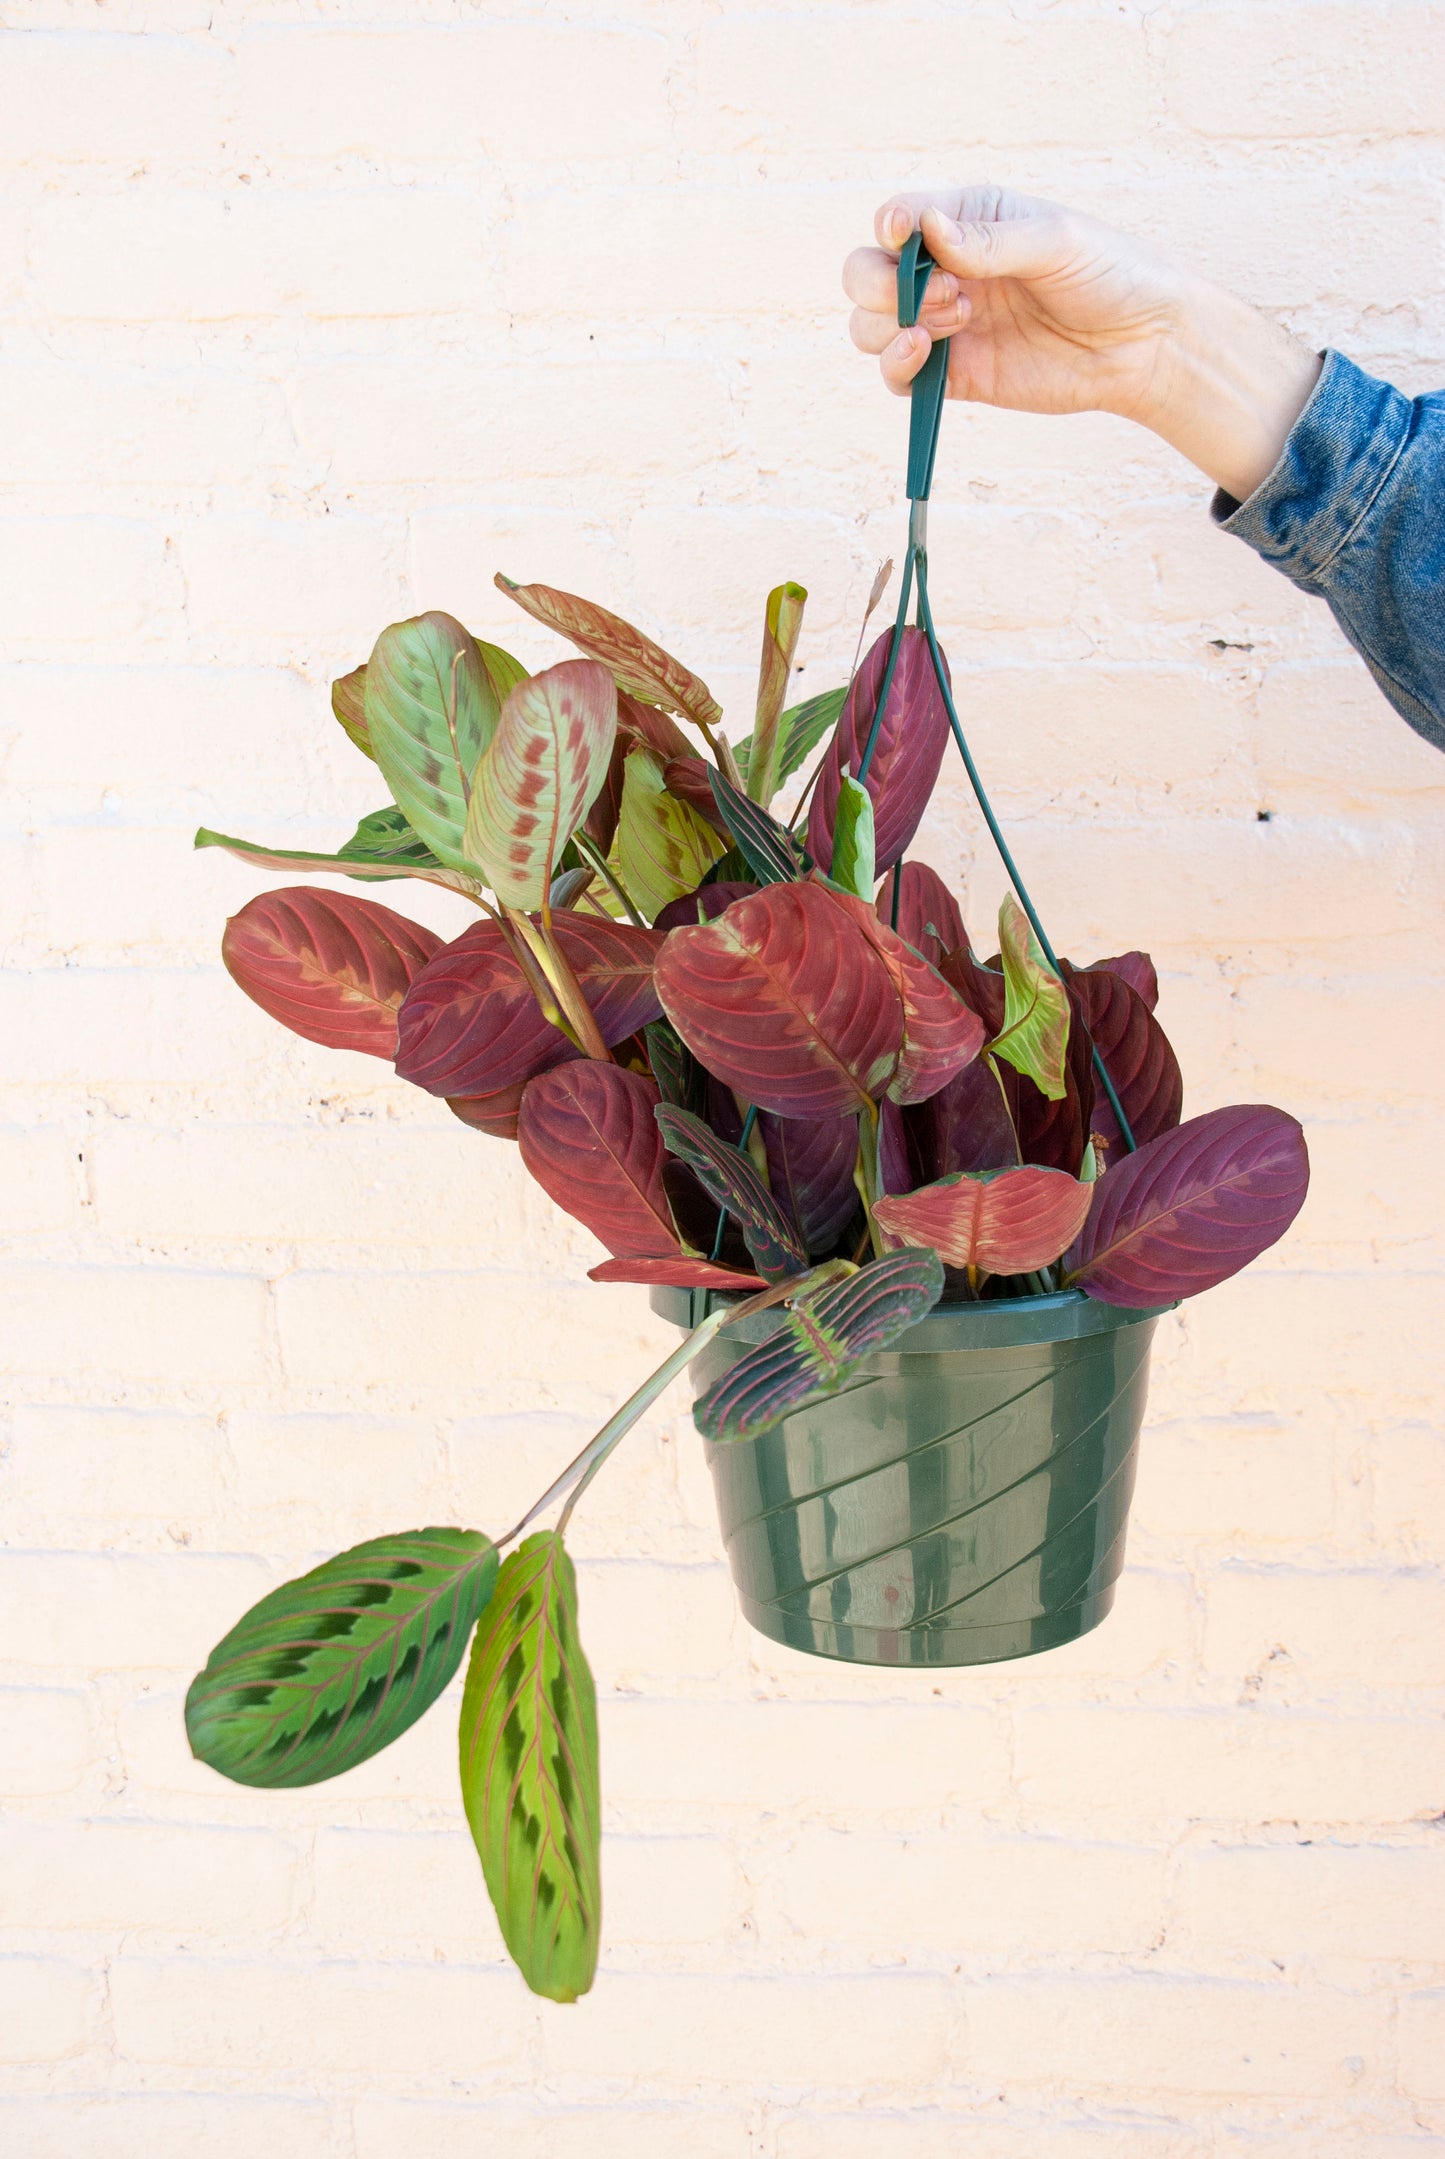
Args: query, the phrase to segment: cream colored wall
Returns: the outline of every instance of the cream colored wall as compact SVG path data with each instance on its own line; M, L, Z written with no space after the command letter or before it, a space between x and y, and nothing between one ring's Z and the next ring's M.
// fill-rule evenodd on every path
M916 1680L800 1660L738 1623L683 1392L633 1441L577 1520L584 1622L601 1694L608 1914L602 1975L580 2008L538 2006L509 1971L464 1838L447 1703L385 1757L312 1793L248 1795L189 1762L179 1715L188 1674L247 1601L329 1550L385 1527L507 1521L665 1346L639 1292L585 1284L594 1248L488 1143L375 1064L290 1040L231 988L216 955L222 919L265 880L188 842L198 821L298 845L342 836L377 788L328 718L326 685L392 617L444 606L539 663L557 650L492 592L492 570L578 588L637 617L706 674L743 728L763 592L786 575L810 586L805 686L839 679L877 557L900 544L904 415L846 347L837 268L880 196L908 180L987 176L1061 194L1186 249L1302 331L1420 389L1445 358L1445 6L1420 4L809 4L751 12L729 0L4 0L0 7L0 570L6 878L0 1197L11 1231L0 1331L10 1406L0 1456L2 2138L11 2158L675 2159L1406 2159L1445 2148L1442 1309L1445 763L1391 715L1324 614L1207 524L1203 483L1123 423L948 415L933 550L962 708L1057 941L1078 956L1150 946L1194 1109L1264 1097L1306 1120L1317 1184L1285 1246L1163 1330L1128 1571L1116 1614L1094 1638L1034 1663ZM981 942L1001 883L951 771L923 850L966 889Z

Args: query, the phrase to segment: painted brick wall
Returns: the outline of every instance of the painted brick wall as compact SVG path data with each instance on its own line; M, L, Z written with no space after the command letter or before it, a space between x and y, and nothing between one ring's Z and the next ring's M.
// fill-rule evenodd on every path
M976 745L1059 942L1080 955L1150 945L1194 1109L1263 1096L1307 1121L1315 1195L1282 1249L1164 1329L1127 1581L1108 1626L1071 1650L1012 1668L907 1680L792 1658L739 1625L681 1392L639 1434L578 1517L584 1620L602 1695L608 1934L596 1993L575 2010L537 2006L509 1972L464 1839L445 1706L382 1759L314 1793L247 1796L189 1762L179 1721L186 1676L247 1600L333 1547L389 1526L507 1520L665 1345L638 1292L586 1286L590 1241L526 1184L516 1160L371 1064L291 1042L231 989L216 958L221 920L262 880L188 844L197 821L301 844L342 835L376 788L328 718L326 684L392 617L440 605L540 662L556 650L492 592L493 568L575 587L637 615L745 713L762 593L784 575L812 588L804 685L839 679L875 560L898 545L904 416L845 345L837 268L883 192L944 176L1009 179L1131 221L1201 260L1290 323L1419 389L1445 358L1445 6L1410 0L744 5L706 0L0 0L0 723L6 796L0 1191L7 1220L0 1467L1 2134L13 2159L383 2159L615 2159L1406 2159L1445 2149L1445 1444L1441 1437L1445 764L1387 711L1324 614L1207 525L1203 483L1122 423L948 415L934 524L935 573ZM952 776L926 835L982 925L1001 885Z

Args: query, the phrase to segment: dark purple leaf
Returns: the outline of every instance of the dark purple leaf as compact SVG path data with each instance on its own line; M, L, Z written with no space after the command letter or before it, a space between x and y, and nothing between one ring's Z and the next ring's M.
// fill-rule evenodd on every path
M664 782L668 792L685 802L712 826L724 840L730 840L731 834L719 808L710 781L710 775L715 768L704 758L689 753L683 756L670 759L664 769Z
M654 931L664 933L680 926L697 924L699 920L712 921L725 912L735 900L749 896L760 888L754 883L720 881L700 885L695 891L669 903L658 914L653 924Z
M1079 1010L1071 1008L1064 1063L1065 1094L1057 1100L1047 1097L1032 1079L1000 1060L997 1065L1016 1130L1020 1155L1025 1163L1064 1171L1077 1178L1094 1123L1096 1095L1091 1036Z
M771 1188L799 1226L810 1255L829 1253L859 1206L854 1175L858 1146L857 1116L846 1115L822 1119L779 1118L764 1112L759 1121L767 1156Z
M988 1058L981 1057L961 1071L938 1094L904 1112L916 1184L931 1183L947 1175L1008 1167L1021 1159L1008 1104L996 1070Z
M745 1439L775 1423L788 1409L816 1394L837 1389L861 1355L886 1348L930 1310L943 1291L943 1269L934 1251L913 1250L888 1254L857 1273L796 1299L781 1328L714 1382L694 1405L694 1422L708 1439Z
M1082 972L1107 972L1121 977L1143 1000L1151 1013L1157 1008L1159 989L1157 974L1150 956L1137 950L1123 955L1090 963Z
M653 1080L608 1063L579 1059L529 1081L522 1098L518 1134L522 1157L529 1171L558 1206L588 1227L617 1258L675 1256L678 1244L661 1179L663 1149L654 1116L659 1097Z
M471 1128L487 1135L513 1140L517 1138L518 1118L522 1094L527 1082L522 1080L488 1095L456 1096L446 1098L448 1107L458 1119Z
M912 1163L908 1142L905 1111L886 1097L880 1106L878 1143L880 1184L884 1194L899 1194L909 1192L914 1182Z
M897 928L897 933L937 968L945 955L969 944L959 905L937 872L926 864L911 859L904 863L897 923L893 918L893 890L896 873L890 869L877 899L877 911L881 920Z
M1220 1109L1191 1120L1154 1139L1107 1171L1095 1188L1094 1204L1079 1243L1068 1256L1069 1280L1100 1301L1132 1308L1156 1307L1207 1290L1236 1273L1282 1236L1300 1209L1308 1187L1309 1165L1303 1133L1296 1120L1270 1106L1248 1105Z
M915 628L903 631L903 643L866 784L874 805L876 862L890 865L906 854L935 786L949 734L949 723L924 632ZM831 867L833 826L843 773L858 776L893 635L889 629L870 648L852 684L819 777L809 815L808 852L824 871Z
M1074 970L1064 961L1063 968L1075 1019L1086 1027L1118 1094L1135 1140L1140 1145L1179 1125L1184 1088L1178 1062L1165 1034L1141 997L1117 971ZM1097 1087L1091 1129L1104 1142L1111 1165L1123 1150L1120 1131L1105 1089Z
M806 1270L808 1256L795 1227L784 1215L747 1154L719 1139L701 1120L680 1109L660 1103L655 1116L667 1150L692 1169L710 1197L737 1221L757 1270L768 1280L785 1279Z
M993 1040L1004 1028L1006 1005L1006 983L1001 969L996 966L986 967L976 959L966 942L946 954L938 964L939 971L984 1023L987 1038Z
M683 1244L696 1254L716 1255L718 1262L735 1270L749 1271L754 1264L737 1222L731 1213L725 1215L707 1193L693 1170L685 1163L669 1156L662 1165L662 1179L673 1220ZM717 1232L720 1216L724 1222L722 1242L717 1244Z

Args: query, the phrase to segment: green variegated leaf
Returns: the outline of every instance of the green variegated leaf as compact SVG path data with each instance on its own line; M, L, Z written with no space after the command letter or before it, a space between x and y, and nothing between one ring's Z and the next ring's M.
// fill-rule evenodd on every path
M696 811L666 790L664 761L655 752L639 745L627 753L617 836L614 845L615 870L624 889L650 920L672 901L694 891L725 848L720 838Z
M283 871L332 872L371 882L414 877L469 894L476 889L476 878L444 867L417 836L399 809L391 805L362 819L354 835L334 854L266 847L202 828L195 834L195 848L220 847L259 868Z
M333 681L331 688L331 702L334 715L353 745L370 758L372 753L364 709L366 666L361 665Z
M465 1686L459 1734L461 1783L467 1816L506 1945L531 1990L559 2002L572 2002L590 1988L596 1967L601 1913L598 1753L594 1683L578 1638L575 1574L559 1535L547 1532L529 1536L502 1567L490 1607L476 1637Z
M500 706L474 638L450 616L435 611L384 629L366 667L365 717L372 753L415 831L444 865L461 870L468 866L463 840L472 776L495 731Z
M519 683L506 697L492 741L473 775L463 843L466 856L480 867L500 902L523 911L539 909L547 898L555 865L607 778L617 726L617 692L609 671L596 661L581 659L561 663Z
M736 1441L754 1436L803 1401L840 1388L861 1356L887 1347L930 1310L942 1292L945 1277L937 1253L923 1248L892 1252L839 1282L833 1280L796 1298L782 1327L713 1383L694 1405L694 1422L706 1438Z
M1004 1026L987 1048L991 1055L1002 1058L1032 1080L1049 1100L1062 1100L1067 1092L1066 1059L1071 1009L1064 983L1048 963L1023 911L1012 895L1006 894L1000 910L999 929L1005 988Z
M497 1555L489 1539L475 1531L431 1527L377 1538L347 1551L265 1597L220 1642L187 1694L186 1721L192 1752L211 1767L241 1784L272 1788L308 1785L339 1774L381 1750L417 1720L450 1680L497 1576Z
M499 646L477 639L476 643L479 656L499 708L513 689L528 677L528 671L515 657Z
M843 686L808 698L784 712L779 723L777 785L781 784L799 768L824 736L839 720L848 690ZM734 753L744 780L748 778L752 748L751 737L737 745Z
M876 885L873 802L867 790L851 777L841 778L834 825L833 858L830 873L833 882L857 897L871 903Z

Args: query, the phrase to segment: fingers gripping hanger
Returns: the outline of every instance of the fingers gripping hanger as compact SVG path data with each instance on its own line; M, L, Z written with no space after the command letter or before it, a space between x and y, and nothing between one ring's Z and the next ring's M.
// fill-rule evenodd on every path
M955 740L980 809L1014 891L1050 967L1059 975L1059 963L994 813L959 720L937 636L928 593L927 560L927 511L947 383L949 338L937 338L912 385L907 475L910 521L897 616L874 715L856 777L866 784L894 679L915 579L917 587L915 625L926 637L933 671ZM897 276L897 316L900 327L916 326L934 263L920 232L914 231L901 252ZM1115 1087L1096 1045L1093 1051L1093 1065L1130 1153L1137 1144ZM903 864L901 858L893 868L892 919L897 926Z

